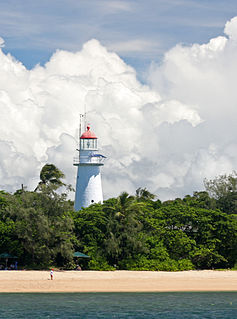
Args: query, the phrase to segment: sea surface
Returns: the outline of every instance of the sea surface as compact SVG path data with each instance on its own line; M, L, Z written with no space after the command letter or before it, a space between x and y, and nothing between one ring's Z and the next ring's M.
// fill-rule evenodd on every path
M171 318L178 319L192 318L199 319L211 318L216 319L237 319L237 292L199 292L185 293L176 292L174 293L0 293L0 318L6 319L51 318L63 318L67 319L76 318L88 319L93 318L117 318L126 319L130 318L143 319L145 318L154 319L160 318L165 319Z

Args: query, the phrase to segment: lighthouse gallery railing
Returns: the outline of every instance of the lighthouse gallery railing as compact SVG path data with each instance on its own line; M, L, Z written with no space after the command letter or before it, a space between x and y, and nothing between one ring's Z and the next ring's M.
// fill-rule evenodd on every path
M79 163L90 164L103 164L105 157L105 156L98 154L94 154L96 155L88 156L82 156L74 157L73 160L73 164L76 165L81 164Z

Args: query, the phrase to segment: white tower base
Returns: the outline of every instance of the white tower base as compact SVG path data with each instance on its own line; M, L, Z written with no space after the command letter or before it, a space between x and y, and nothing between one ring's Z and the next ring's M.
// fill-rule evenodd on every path
M95 203L103 202L102 186L101 182L100 165L92 164L84 164L80 163L78 166L76 186L76 194L74 207L76 211L80 210L83 207L87 207L92 204Z

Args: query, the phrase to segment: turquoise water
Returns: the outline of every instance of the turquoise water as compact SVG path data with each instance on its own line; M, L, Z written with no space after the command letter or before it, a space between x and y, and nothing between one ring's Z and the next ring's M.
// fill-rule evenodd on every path
M52 318L56 319L63 318L67 319L78 318L86 319L97 318L115 318L126 319L130 318L143 319L145 318L154 319L160 318L165 319L187 319L203 319L207 318L220 319L237 319L237 292L214 292L212 293L57 293L46 294L16 293L0 293L0 318L5 319Z

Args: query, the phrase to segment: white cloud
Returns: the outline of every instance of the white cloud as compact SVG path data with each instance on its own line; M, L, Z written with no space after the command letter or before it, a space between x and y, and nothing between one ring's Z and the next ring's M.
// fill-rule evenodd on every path
M224 32L232 39L232 37L235 41L237 37L237 17L232 18L230 21L229 21L226 23Z
M179 128L174 129L174 127L166 131L170 136L170 143L174 143L174 138L173 134L176 134L176 143L181 147L179 151L174 152L173 162L181 162L181 166L188 168L182 172L183 187L187 192L202 187L202 181L204 177L210 178L218 174L231 172L237 165L237 158L235 150L237 145L235 124L237 117L237 103L236 80L237 64L236 60L237 54L237 44L235 35L237 28L237 20L236 17L226 24L225 31L228 37L219 37L211 39L209 43L201 45L195 44L189 47L178 45L170 51L166 53L164 63L160 66L151 66L149 81L153 89L159 90L160 95L170 100L174 98L183 104L192 105L200 117L204 121L192 129L188 129L180 124ZM180 173L174 173L177 180ZM170 187L176 189L176 182ZM188 141L185 135L188 134Z
M159 45L152 40L138 39L134 39L130 40L118 42L115 42L108 45L108 48L117 52L118 53L129 53L134 52L132 53L139 52L149 52L154 52L159 50Z
M37 66L32 70L27 70L20 62L0 51L0 102L1 114L0 137L0 187L12 191L20 187L21 182L33 190L38 178L40 169L46 161L53 163L66 173L68 183L75 184L76 169L72 165L74 152L77 147L79 114L83 112L86 105L89 122L98 136L102 151L108 158L103 169L103 184L106 197L117 195L124 190L134 192L137 187L146 187L163 199L184 195L203 188L201 180L236 169L237 160L236 111L237 92L236 87L237 57L235 31L237 20L233 19L225 25L226 37L213 38L209 43L200 45L196 44L189 47L178 45L166 53L163 63L158 66L152 65L149 75L150 85L143 85L137 80L135 70L121 60L117 54L110 52L97 41L92 40L84 44L82 50L75 53L57 50L45 66Z

